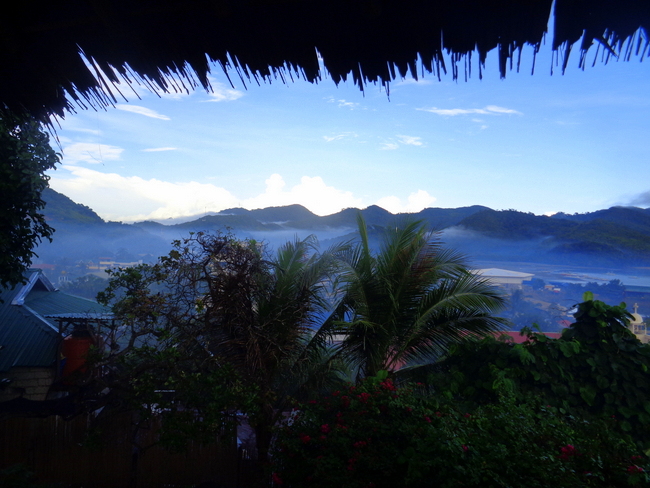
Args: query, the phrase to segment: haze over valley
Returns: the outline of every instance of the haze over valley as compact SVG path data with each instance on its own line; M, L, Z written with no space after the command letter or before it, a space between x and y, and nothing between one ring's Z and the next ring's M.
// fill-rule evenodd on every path
M624 290L606 287L613 279L628 287L644 287L650 285L650 210L636 207L614 207L584 214L542 216L511 210L495 210L479 205L454 209L428 208L416 213L393 214L377 206L360 209L349 208L327 216L318 216L299 205L250 210L234 208L167 225L152 221L127 223L105 221L90 208L77 204L64 195L48 188L44 193L46 218L56 230L52 243L44 242L38 248L34 266L43 267L50 278L57 283L73 282L88 274L95 277L86 292L91 298L101 287L106 267L139 263L151 263L171 250L171 241L186 237L192 232L223 232L228 229L240 238L252 238L265 243L271 250L296 236L303 238L314 233L319 239L321 249L355 237L357 216L360 211L369 226L372 246L377 247L384 228L408 219L422 220L432 229L437 230L443 244L464 253L473 268L497 268L533 274L538 288L550 282L562 287L563 297L555 296L555 300L564 301L566 310L581 297L581 285L588 283L612 295L611 300L625 299ZM552 328L557 321L547 317L540 321Z

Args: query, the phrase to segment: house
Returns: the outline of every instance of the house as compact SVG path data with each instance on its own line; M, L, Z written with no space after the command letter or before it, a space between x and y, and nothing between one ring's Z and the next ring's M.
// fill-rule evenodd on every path
M92 331L97 322L112 319L109 309L91 300L66 294L57 290L40 269L30 269L26 276L27 282L12 289L5 289L0 292L0 374L0 403L19 398L26 400L43 401L55 395L65 395L65 388L61 388L55 394L53 386L64 385L66 376L83 367L85 360L83 348L87 351L92 339ZM67 353L68 359L62 356L62 351Z

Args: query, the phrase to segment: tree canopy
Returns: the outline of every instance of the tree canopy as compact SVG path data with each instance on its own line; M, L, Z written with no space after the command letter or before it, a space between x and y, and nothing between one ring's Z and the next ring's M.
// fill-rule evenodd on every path
M49 146L49 136L34 119L27 117L20 118L0 110L0 287L14 286L24 280L24 274L31 264L32 258L36 255L34 248L44 239L51 239L54 229L48 225L42 212L45 205L40 193L48 186L48 177L45 173L56 166L61 157Z

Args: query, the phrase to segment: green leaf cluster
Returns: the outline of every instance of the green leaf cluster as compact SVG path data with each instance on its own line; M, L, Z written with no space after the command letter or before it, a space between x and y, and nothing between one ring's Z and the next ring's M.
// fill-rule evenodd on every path
M438 371L431 378L440 393L460 398L472 404L485 404L495 401L497 396L495 381L502 374L519 387L523 400L528 395L539 396L564 414L614 419L616 430L632 435L645 449L650 446L650 346L641 343L628 328L629 315L624 304L613 306L595 300L588 293L575 314L575 323L565 330L559 339L551 339L542 334L524 330L527 340L521 345L487 338L480 342L467 342L455 348L440 365Z
M611 421L597 420L586 421L561 414L557 409L536 401L521 403L505 382L499 382L497 402L469 409L459 401L426 395L422 387L415 385L398 388L381 372L378 376L299 405L281 428L274 449L271 477L276 486L309 488L476 487L583 487L644 486L649 480L647 476L648 460L626 436L619 435L610 427Z
M54 229L48 225L42 212L45 203L41 197L42 192L47 187L49 178L45 173L56 166L61 157L50 147L48 134L43 131L39 123L30 118L20 118L5 111L0 111L0 230L0 286L7 287L23 282L25 272L30 266L35 253L34 248L44 239L51 239Z

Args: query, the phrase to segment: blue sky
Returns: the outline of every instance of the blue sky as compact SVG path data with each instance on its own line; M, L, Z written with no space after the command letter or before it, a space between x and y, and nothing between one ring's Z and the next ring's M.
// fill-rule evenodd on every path
M349 207L363 208L375 203L393 212L415 212L427 207L456 207L480 204L496 209L512 208L537 214L559 212L588 212L615 205L650 206L650 61L611 62L579 70L576 50L566 74L550 73L552 64L548 48L537 58L535 74L531 76L532 51L525 51L520 72L509 72L505 80L500 80L495 56L490 55L481 81L475 65L469 82L426 74L417 82L410 78L391 83L390 98L380 86L369 85L363 93L349 81L336 86L328 77L316 85L303 81L242 84L233 72L234 90L218 67L212 71L214 94L198 89L190 94L157 96L136 85L137 96L122 87L128 99L105 111L82 110L61 120L57 132L64 155L61 167L50 173L52 188L97 211L104 219L128 222L149 219L162 221L235 207L256 208L299 203L321 216Z

